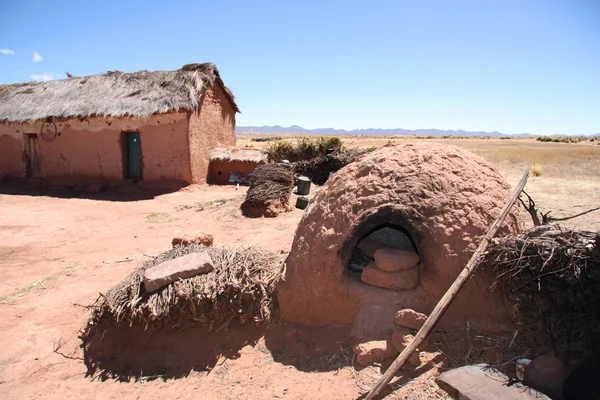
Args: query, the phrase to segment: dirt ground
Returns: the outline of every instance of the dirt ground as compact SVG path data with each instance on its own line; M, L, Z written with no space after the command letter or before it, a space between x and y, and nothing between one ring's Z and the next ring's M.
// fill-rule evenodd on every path
M154 194L149 192L88 194L57 190L40 191L29 187L12 188L0 186L0 397L4 399L58 398L117 398L121 399L156 398L190 399L285 398L299 399L316 398L346 399L360 397L379 377L381 370L376 367L360 369L353 365L351 345L348 341L348 327L336 326L317 329L278 323L268 329L257 327L232 328L217 334L208 335L200 328L166 337L140 335L115 343L115 352L128 363L129 373L110 374L111 368L89 377L78 337L90 313L83 308L126 276L147 258L169 249L174 234L200 231L215 235L215 245L259 245L273 251L288 252L302 211L297 209L273 219L251 219L243 217L240 210L246 188L229 186L191 186L174 193ZM583 163L568 164L571 171L567 176L558 175L550 163L546 174L531 180L527 189L544 211L552 210L552 216L566 216L599 206L600 191L598 176ZM425 399L430 398L447 398L431 381L431 376L448 363L442 353L428 353L418 371L406 370L396 387L417 376L409 385L388 394L389 398ZM516 184L529 159L519 161L495 162L511 184ZM564 223L569 226L590 230L600 230L600 210Z

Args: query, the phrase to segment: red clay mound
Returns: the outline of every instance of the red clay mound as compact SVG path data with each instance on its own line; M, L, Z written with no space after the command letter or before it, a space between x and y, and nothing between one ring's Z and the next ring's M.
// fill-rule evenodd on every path
M476 155L452 146L430 143L415 143L383 148L366 155L339 171L313 199L298 227L287 263L287 276L280 288L278 298L282 315L286 320L314 325L353 324L358 337L370 335L365 325L384 323L384 328L372 328L391 333L395 312L408 307L429 314L468 260L509 196L511 188L492 165ZM348 270L349 263L360 240L384 226L404 231L420 257L418 287L408 290L392 290L369 285L361 281L361 273ZM510 328L510 305L496 295L489 295L489 280L478 273L463 289L440 323L443 328L465 328L468 320L470 326L486 331L502 331ZM517 233L522 226L521 210L517 209L507 219L498 235Z

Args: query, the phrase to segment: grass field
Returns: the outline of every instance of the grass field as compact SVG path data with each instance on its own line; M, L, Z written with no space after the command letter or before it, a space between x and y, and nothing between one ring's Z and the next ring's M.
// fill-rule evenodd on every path
M380 147L389 143L399 144L417 141L437 142L462 147L488 160L502 170L515 168L523 169L527 166L536 164L540 166L544 175L561 178L576 177L600 177L600 146L598 141L591 142L569 143L539 142L534 138L519 138L509 139L472 137L468 138L451 138L419 139L411 136L379 137L347 136L341 138L345 146L363 148ZM259 135L239 134L237 143L239 147L252 147L258 149L264 149L275 141L256 141L251 139L262 138L283 138L282 140L294 141L304 136L285 134Z

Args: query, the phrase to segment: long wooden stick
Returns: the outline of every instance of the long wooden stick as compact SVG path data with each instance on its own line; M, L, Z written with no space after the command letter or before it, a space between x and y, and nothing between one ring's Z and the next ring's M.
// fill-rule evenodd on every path
M516 188L502 210L499 216L494 222L467 264L447 291L437 304L432 312L413 340L401 353L367 395L365 400L369 400L374 399L389 382L405 363L417 348L428 335L451 303L465 282L477 267L477 261L487 248L490 241L495 235L511 209L517 200L527 181L532 168L528 168L525 172Z

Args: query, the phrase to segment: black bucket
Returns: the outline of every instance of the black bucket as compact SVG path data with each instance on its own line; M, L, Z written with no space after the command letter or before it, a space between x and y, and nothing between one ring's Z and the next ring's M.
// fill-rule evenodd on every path
M298 176L297 193L299 195L308 195L310 192L311 182L309 178L304 176L300 176L299 178Z
M296 208L301 209L306 209L307 205L308 207L309 199L306 197L298 197L296 203Z

